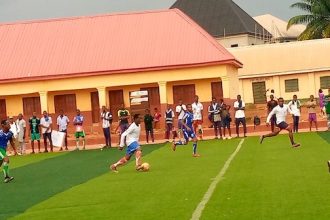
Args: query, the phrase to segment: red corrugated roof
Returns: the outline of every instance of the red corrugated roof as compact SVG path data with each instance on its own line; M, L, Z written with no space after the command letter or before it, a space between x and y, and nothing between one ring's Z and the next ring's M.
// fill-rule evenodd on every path
M240 67L242 65L228 51L221 46L208 34L187 16L177 9L124 14L117 14L57 19L5 24L0 24L0 81L15 80L32 80L36 78L63 77L70 77L74 75L84 74L89 75L94 74L144 71L226 63Z

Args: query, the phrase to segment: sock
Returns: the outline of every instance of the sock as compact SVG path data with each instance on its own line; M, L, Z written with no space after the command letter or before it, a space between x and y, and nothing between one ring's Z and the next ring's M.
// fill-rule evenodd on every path
M83 139L83 149L85 149L85 139Z
M193 154L196 154L197 150L197 143L193 143Z
M5 178L9 176L9 166L7 162L4 162L3 164L3 168L4 176Z
M76 140L76 148L80 149L79 148L79 140Z
M183 145L183 142L181 140L175 143L177 145Z

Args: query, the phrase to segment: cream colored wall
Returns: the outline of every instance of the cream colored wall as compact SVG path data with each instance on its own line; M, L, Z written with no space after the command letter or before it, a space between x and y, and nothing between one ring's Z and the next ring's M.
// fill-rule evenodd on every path
M222 38L218 38L217 41L223 46L227 48L231 48L231 45L238 44L238 47L253 45L264 44L264 42L262 39L256 38L253 37L246 34L242 34L244 35L227 36L229 37Z
M253 78L241 79L239 80L242 88L240 91L245 102L249 103L253 103L253 95L252 82L260 82L265 81L267 89L274 89L276 97L282 97L287 100L292 99L292 97L295 93L299 98L304 99L309 98L310 95L315 95L313 96L318 97L318 91L320 88L320 77L326 76L330 76L330 71L324 71L320 72L313 72L297 74L286 75L266 77ZM285 81L290 79L298 79L299 91L295 92L285 92Z
M305 71L309 72L314 71L321 71L325 69L330 69L329 55L330 47L330 39L323 39L319 40L315 40L301 41L285 43L269 44L250 46L235 48L227 48L237 59L243 63L243 68L239 69L238 72L239 76L257 77L273 75L285 75L291 72L299 73Z

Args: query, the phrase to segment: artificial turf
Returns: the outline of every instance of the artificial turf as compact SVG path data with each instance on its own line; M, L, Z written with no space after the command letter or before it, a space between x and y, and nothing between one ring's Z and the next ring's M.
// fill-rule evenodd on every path
M191 157L191 145L179 147L176 152L172 152L169 144L143 146L143 160L150 163L151 171L143 173L134 171L134 160L119 169L118 175L108 171L108 165L122 156L124 152L114 149L101 151L97 150L78 152L46 154L12 158L11 164L13 168L11 172L15 177L14 183L0 184L1 196L0 219L128 219L189 219L211 183L226 161L236 148L240 139L221 141L216 140L199 142L199 152L202 156L198 158ZM202 214L202 219L330 219L330 177L325 162L330 159L330 145L326 140L328 133L320 135L312 133L295 135L302 144L302 148L291 149L286 135L266 140L261 146L255 136L247 138L214 193Z

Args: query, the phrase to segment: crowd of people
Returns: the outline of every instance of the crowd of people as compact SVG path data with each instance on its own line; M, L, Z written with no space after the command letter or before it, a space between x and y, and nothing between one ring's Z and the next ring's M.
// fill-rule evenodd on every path
M301 108L305 106L308 110L308 117L311 132L313 123L317 131L318 129L316 108L318 104L320 108L320 116L327 118L328 124L328 130L330 130L330 88L326 96L320 88L319 93L319 104L312 94L306 103L302 103L295 94L287 105L282 97L276 98L275 91L270 89L270 94L264 94L268 97L267 104L268 113L266 124L271 126L271 133L260 136L260 144L267 138L276 136L283 130L288 130L290 141L293 147L299 147L301 144L294 142L293 133L299 131L299 123L301 115ZM165 138L169 141L172 134L172 148L174 152L177 146L182 145L186 145L191 139L193 142L193 156L197 157L201 156L197 152L197 146L198 138L203 140L203 114L204 108L197 95L196 95L193 103L185 105L180 99L174 111L169 104L164 114L165 126ZM111 165L110 169L117 172L117 167L126 163L135 152L136 158L136 169L139 170L143 169L141 162L142 151L138 142L141 129L140 124L142 119L138 113L134 115L132 123L129 125L130 115L128 110L122 105L118 112L119 123L115 130L115 134L119 130L119 149L123 149L126 144L127 148L126 155L117 162ZM3 168L6 183L12 181L13 177L9 176L9 159L7 153L8 144L12 147L15 155L20 154L25 154L25 144L27 129L27 123L22 114L19 114L16 121L11 117L1 121L0 140L0 164ZM53 142L52 138L53 126L53 122L52 117L44 110L42 117L38 118L37 113L34 111L32 117L28 119L29 131L29 135L31 142L32 154L36 153L34 142L37 142L37 149L39 154L41 151L41 135L43 139L44 153L53 152ZM213 98L207 109L208 119L212 124L214 131L215 139L231 139L231 124L232 120L230 112L231 106L220 99ZM149 109L146 109L143 120L145 124L146 140L149 144L149 135L153 143L155 141L154 134L154 128L159 128L159 123L162 116L156 107L153 115ZM236 130L236 136L240 137L239 126L243 125L243 134L245 138L247 133L245 110L245 103L239 94L233 105ZM73 124L75 128L76 150L80 150L80 141L82 141L82 149L85 149L85 140L84 117L78 108L76 115L73 119ZM102 126L105 139L105 148L111 147L111 128L113 116L105 106L102 106L101 116L102 122ZM63 149L68 150L68 145L67 136L70 120L61 109L56 120L58 131L64 133L64 146L59 147L61 152ZM291 113L293 120L293 128L287 122L287 115ZM178 121L177 128L174 124L174 118ZM226 129L229 133L226 137ZM328 164L330 171L330 160ZM254 119L255 124L258 120Z
M27 133L27 126L30 127L28 136L30 137L32 154L38 152L42 152L41 147L41 139L43 139L44 152L53 151L52 134L53 127L59 131L65 133L64 143L60 150L68 150L68 146L67 133L70 120L61 109L54 125L52 118L45 110L41 118L38 117L36 111L26 122L22 114L18 114L16 122L13 117L9 117L10 130L13 134L14 139L19 151L14 150L14 154L25 154L25 145ZM205 121L203 117L204 108L203 104L199 101L199 97L196 95L193 103L184 104L180 99L174 109L169 103L163 116L156 107L152 114L150 109L146 109L143 120L146 134L146 143L154 142L155 138L154 129L159 129L161 120L165 120L165 140L174 142L177 137L180 140L185 138L183 131L184 127L184 123L187 119L185 114L189 111L187 107L191 105L191 112L192 128L198 139L203 139L203 129L206 125ZM217 139L232 139L231 124L234 123L236 130L236 137L240 137L240 124L243 128L243 136L246 137L247 131L245 112L245 103L239 94L236 101L232 105L225 103L223 99L218 100L213 97L211 103L207 108L208 122L214 130L214 137ZM318 104L320 108L319 117L328 117L328 126L330 129L330 118L329 95L325 95L321 89L319 91L319 103L312 94L309 100L303 104L296 95L287 103L288 113L292 115L293 121L292 132L297 133L299 128L301 113L301 108L306 107L308 110L308 119L311 131L313 124L318 131L317 115L316 108ZM104 148L110 148L111 144L112 126L113 116L108 108L102 106L101 112L100 116L105 140L104 144ZM80 142L82 145L82 149L85 149L86 142L85 140L84 117L78 108L76 115L73 119L73 124L75 128L76 150L80 150ZM114 133L122 134L129 128L130 112L122 105L118 112L118 126L114 129ZM267 98L267 110L269 115L279 104L279 101L276 96L274 90L267 90L266 94ZM270 130L274 133L279 123L275 113L269 118ZM231 116L231 109L233 107L233 113L234 122ZM173 124L176 119L178 124Z

